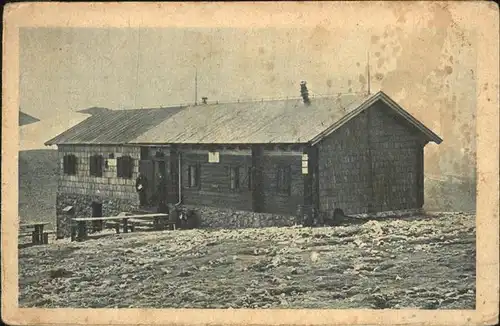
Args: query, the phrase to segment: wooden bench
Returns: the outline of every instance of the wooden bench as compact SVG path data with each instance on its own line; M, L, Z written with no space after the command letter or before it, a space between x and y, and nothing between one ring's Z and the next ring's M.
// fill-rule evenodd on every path
M31 242L34 245L48 244L48 235L56 232L52 231L44 231L44 226L50 224L47 222L35 222L31 223L24 223L19 225L20 233L19 231L18 238L30 236L32 237Z
M118 234L120 231L120 221L125 234L129 231L134 231L136 223L144 223L145 221L153 221L153 226L165 225L166 224L172 224L167 221L168 215L163 213L130 215L123 212L116 216L99 217L77 218L73 218L72 221L76 223L76 230L74 225L72 225L72 230L71 237L72 241L76 240L81 241L88 237L86 222L93 221L105 221L107 225L112 225Z

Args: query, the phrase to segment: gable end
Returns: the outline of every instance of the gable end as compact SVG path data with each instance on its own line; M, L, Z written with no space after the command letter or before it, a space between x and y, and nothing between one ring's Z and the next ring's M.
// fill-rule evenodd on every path
M346 114L344 117L315 137L309 142L314 146L323 139L366 110L374 106L377 102L382 101L385 105L392 110L425 135L428 141L432 141L439 145L442 141L442 139L400 106L384 93L380 91L369 98L363 103L355 109Z

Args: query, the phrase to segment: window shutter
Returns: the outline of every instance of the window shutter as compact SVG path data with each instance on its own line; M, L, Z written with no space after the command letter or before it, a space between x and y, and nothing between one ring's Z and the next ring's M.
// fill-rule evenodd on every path
M103 169L104 161L103 156L99 156L98 164L99 176L101 176L102 178L103 173Z
M117 177L121 177L122 175L122 157L118 157L117 160Z
M239 187L239 167L234 167L234 174L235 180L234 185L235 183L235 189L238 189Z
M98 177L102 177L103 171L103 157L100 155L96 157L96 173Z
M76 175L77 169L77 157L75 156L73 156L73 162L74 162L72 166L73 166L73 174Z
M63 157L63 173L66 174L68 173L68 157L69 156L65 155Z
M128 159L128 178L132 178L133 172L133 161L132 157L129 156Z

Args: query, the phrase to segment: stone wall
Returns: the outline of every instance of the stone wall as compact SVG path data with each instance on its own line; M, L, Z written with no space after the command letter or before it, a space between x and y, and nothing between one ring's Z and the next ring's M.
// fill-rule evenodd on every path
M258 213L247 211L238 211L229 209L209 207L203 207L191 205L186 205L186 208L193 209L197 211L200 217L202 228L249 228L289 226L303 223L300 219L292 215L287 215L263 213Z
M123 199L136 200L137 196L135 189L135 181L137 177L140 155L140 148L135 146L116 146L94 145L64 145L58 147L58 156L60 164L60 173L58 185L58 193L65 194L95 195L100 196ZM133 168L133 173L131 178L121 178L117 177L116 164L116 158L125 155L132 157L134 161ZM89 166L90 156L95 154L104 156L102 157L109 163L103 169L103 173L102 177L90 176ZM63 156L71 153L77 157L77 171L76 175L65 175L63 172ZM113 154L114 159L109 158L109 154Z
M63 209L68 206L73 206L74 213L74 217L92 217L92 202L102 203L102 216L113 216L117 215L121 212L128 212L138 209L138 201L133 201L126 199L111 198L94 195L66 194L58 194L56 202L57 228L57 238L69 237L71 233L70 217L63 212Z

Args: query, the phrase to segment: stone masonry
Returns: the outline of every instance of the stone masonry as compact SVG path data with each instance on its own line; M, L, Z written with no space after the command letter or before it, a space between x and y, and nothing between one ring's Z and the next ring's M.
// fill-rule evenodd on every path
M258 213L247 211L239 211L228 209L187 205L186 207L197 211L201 220L201 228L250 228L269 227L292 226L303 222L295 216L289 215L272 214L264 213Z
M68 206L72 206L74 210L74 217L92 217L92 203L96 202L102 204L102 210L103 216L113 216L117 215L121 212L129 212L139 208L136 201L98 196L92 195L58 194L56 206L57 216L57 237L60 238L69 237L71 234L71 225L70 220L71 216L63 213L63 209ZM87 224L90 226L91 222Z
M68 217L62 210L68 206L73 206L75 217L92 217L92 202L102 203L102 215L116 215L122 211L129 211L137 207L139 203L137 194L135 190L135 183L138 173L138 164L140 157L140 148L129 146L78 145L59 146L58 154L60 163L60 174L59 178L56 208L57 222L57 237L66 237L70 235L70 227L67 222ZM116 158L125 155L134 159L132 178L123 178L117 177L116 164ZM102 155L105 161L102 177L90 176L89 166L90 156L95 154ZM68 154L76 155L77 159L76 175L64 175L63 170L63 157Z
M135 182L138 172L138 161L140 158L140 151L139 147L125 146L76 145L65 145L59 147L60 174L58 188L58 193L67 194L97 195L122 199L136 199L135 186ZM116 159L121 156L130 156L134 161L133 170L133 174L131 178L118 178L116 168ZM103 177L98 177L90 176L89 165L90 156L95 154L102 155L108 166L103 169ZM77 157L77 175L63 175L63 155L72 154ZM112 154L114 158L109 158L109 154Z

